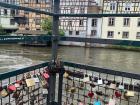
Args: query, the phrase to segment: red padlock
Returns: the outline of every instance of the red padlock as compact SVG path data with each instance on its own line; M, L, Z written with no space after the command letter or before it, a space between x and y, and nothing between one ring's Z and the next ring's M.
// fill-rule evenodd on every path
M8 90L12 92L15 91L16 91L16 87L13 85L9 85L8 88Z
M121 97L121 93L119 91L115 91L115 94L116 98L120 98Z
M89 97L92 98L93 98L94 94L91 90L88 94Z
M42 74L45 79L48 79L50 77L48 73L44 73Z

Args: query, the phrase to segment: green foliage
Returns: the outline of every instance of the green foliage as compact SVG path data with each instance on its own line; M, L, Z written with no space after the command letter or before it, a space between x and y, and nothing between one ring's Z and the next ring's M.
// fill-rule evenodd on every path
M41 24L43 30L47 32L47 35L52 35L52 18L49 17L44 19L43 20ZM62 29L60 30L59 31L59 35L64 36L65 34L65 33Z
M48 31L52 30L52 19L50 18L46 18L45 20L44 18L41 24L42 28L44 31Z
M3 28L1 24L0 26L0 35L6 35L6 33Z
M66 35L65 34L65 33L61 28L59 31L59 35L62 36Z

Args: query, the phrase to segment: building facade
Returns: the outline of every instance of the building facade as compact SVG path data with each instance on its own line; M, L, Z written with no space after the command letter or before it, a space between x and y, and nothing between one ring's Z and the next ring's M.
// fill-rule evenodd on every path
M65 36L72 37L96 38L112 39L133 40L140 40L140 18L138 17L103 17L99 18L93 17L94 18L78 17L60 17L60 29L63 29L65 32ZM60 11L61 13L72 14L80 14L97 13L95 14L101 13L108 14L112 14L117 13L122 14L128 13L126 14L133 13L140 13L140 4L139 0L87 0L61 0L60 5ZM23 11L20 10L18 11L2 8L1 7L0 16L1 14L0 23L6 30L17 30L18 27L20 31L25 31L26 29L26 32L31 30L34 31L42 31L41 23L42 19L48 17L48 16L41 14ZM16 3L20 4L20 5L37 9L47 11L49 11L51 4L51 0L33 0L35 1L27 0L16 0ZM15 3L14 0L4 0L4 2L13 3ZM71 45L74 42L70 42ZM82 43L78 43L78 45L81 44Z
M14 10L1 7L0 8L0 24L3 28L6 33L11 33L16 31L17 29L18 31L18 24L15 22L14 15L18 13L16 12L18 11ZM15 1L13 0L1 0L4 2L8 3L15 4Z
M70 37L76 37L91 38L98 37L96 38L100 37L100 35L101 29L100 31L101 23L100 25L101 20L98 18L93 18L95 19L84 17L61 17L60 20L60 29L63 29L65 32L65 36ZM80 14L95 13L99 13L99 3L98 3L94 0L67 0L67 3L65 0L61 0L60 5L61 13L72 14ZM85 46L88 43L74 42L64 42L64 44L71 45Z
M41 24L42 20L48 17L47 15L38 13L29 12L21 10L19 10L19 12L17 16L15 16L16 19L19 26L19 30L15 33L20 34L29 34L27 35L34 34L32 35L37 34L47 34L42 32L45 32L42 29ZM28 0L19 0L19 4L22 6L29 7L40 10L45 11L49 11L51 4L50 0L32 0L34 1Z
M128 40L140 40L140 17L103 17L102 20L102 28L101 32L102 30L101 38L110 39ZM125 0L125 3L124 0L118 0L120 1L114 0L115 1L109 0L105 0L104 5L103 12L106 13L118 13L123 14L121 13L125 14L128 13L126 14L140 13L140 2L137 0Z

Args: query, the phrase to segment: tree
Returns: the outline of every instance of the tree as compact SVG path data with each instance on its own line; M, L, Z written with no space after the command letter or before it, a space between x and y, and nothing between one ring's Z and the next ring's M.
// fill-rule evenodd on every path
M42 23L41 24L42 28L44 31L48 31L52 30L52 20L49 16L49 18L43 19Z
M0 35L6 35L6 32L5 32L3 27L2 26L1 24L0 26Z
M47 35L52 35L52 18L49 17L44 19L43 20L41 24L43 30L46 31L47 31ZM59 31L59 35L64 36L65 34L65 33L61 28Z

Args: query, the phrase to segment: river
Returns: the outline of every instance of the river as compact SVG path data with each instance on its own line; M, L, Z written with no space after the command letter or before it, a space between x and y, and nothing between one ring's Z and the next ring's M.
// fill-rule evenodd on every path
M75 62L79 63L83 63L100 67L116 70L129 72L138 73L140 74L140 52L129 51L121 50L109 49L97 48L93 48L75 47L63 46L59 46L58 52L58 56L64 60L67 61ZM23 47L19 45L12 44L10 45L0 45L0 71L1 73L17 69L40 63L45 61L50 60L51 56L51 48L47 47L36 48L34 47Z

